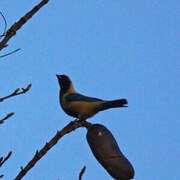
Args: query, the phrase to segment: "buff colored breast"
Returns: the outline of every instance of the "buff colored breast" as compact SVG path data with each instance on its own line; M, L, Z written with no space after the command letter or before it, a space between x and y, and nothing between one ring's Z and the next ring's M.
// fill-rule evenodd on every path
M82 116L82 117L87 118L91 117L95 114L97 113L96 108L95 108L98 104L102 103L101 101L97 102L89 102L81 101L67 102L65 99L65 97L63 97L62 102L62 106L65 111L67 110L75 113Z

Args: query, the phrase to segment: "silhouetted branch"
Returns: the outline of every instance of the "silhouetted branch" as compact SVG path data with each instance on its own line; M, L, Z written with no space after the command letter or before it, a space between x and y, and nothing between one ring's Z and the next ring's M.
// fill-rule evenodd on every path
M14 115L14 112L10 112L12 113L7 114L4 118L0 120L0 124L5 123L3 122L9 118Z
M20 48L17 49L12 51L11 52L0 56L0 58L10 55L20 50Z
M25 175L38 161L39 160L56 144L60 138L69 133L80 127L84 127L89 128L92 124L88 122L84 121L80 121L74 120L76 121L72 121L67 125L60 131L57 131L56 135L48 142L45 144L43 148L39 151L37 150L34 156L24 168L22 167L21 166L21 171L19 173L15 178L14 180L19 180L23 177L25 176Z
M1 157L0 160L0 167L9 159L12 153L12 152L11 150L5 158Z
M4 101L4 100L9 98L15 96L26 93L28 91L29 91L32 85L33 84L29 84L26 88L21 88L21 90L23 91L19 92L20 90L20 88L17 88L14 92L7 96L0 98L0 102Z
M86 168L86 166L84 166L81 170L80 174L79 175L79 180L82 180L82 177L85 172Z
M49 0L42 0L42 1L26 14L17 22L16 22L10 27L5 34L5 36L1 42L0 43L0 51L4 48L8 46L7 43L11 37L12 38L16 33L18 29L19 30L33 15L42 7L47 3L48 3Z
M0 167L9 159L12 153L12 152L11 150L5 158L1 157L0 158ZM0 178L3 178L4 175L0 175Z
M4 23L5 27L4 28L4 32L3 32L1 36L0 34L0 39L7 34L5 34L7 27L7 23L6 19L2 13L1 11L0 14L2 16ZM20 48L17 49L12 51L11 52L0 56L0 58L10 55L20 50Z
M1 36L0 34L0 38L4 36L5 36L5 34L7 27L7 23L6 19L1 11L0 14L2 16L4 23L4 32L3 32Z

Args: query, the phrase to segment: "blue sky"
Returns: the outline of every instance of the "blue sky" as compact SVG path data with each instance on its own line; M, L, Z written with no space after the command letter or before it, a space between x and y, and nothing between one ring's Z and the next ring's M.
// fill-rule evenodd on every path
M17 48L22 48L19 52L0 60L0 68L1 85L0 97L7 95L17 88L25 87L32 82L32 88L27 94L11 98L1 103L0 118L10 112L15 112L14 116L0 126L0 156L4 156L12 149L13 155L0 170L0 174L5 174L4 180L13 179L20 170L20 166L25 166L33 156L36 150L40 148L55 135L56 131L61 129L73 119L65 114L60 107L58 99L59 87L55 74L68 74L74 83L76 90L85 95L106 99L127 98L130 106L126 109L114 109L102 112L88 120L92 123L100 123L106 126L114 135L122 151L132 163L135 169L135 180L177 180L180 175L179 167L180 149L180 113L179 109L180 105L180 33L179 14L180 2L176 0L167 1L153 0L145 1L141 0L135 1L125 0L97 0L75 1L71 0L51 1L42 9L26 24L20 29L16 35L8 42L9 46L0 53L2 55ZM81 128L62 138L35 166L23 179L27 180L38 179L38 180L77 179L81 169L85 164L87 168L83 180L102 179L110 180L112 179L94 158L86 141L86 130ZM18 0L14 1L0 0L0 10L5 16L9 27L35 5L37 1L26 1ZM0 28L3 32L3 24L0 20Z

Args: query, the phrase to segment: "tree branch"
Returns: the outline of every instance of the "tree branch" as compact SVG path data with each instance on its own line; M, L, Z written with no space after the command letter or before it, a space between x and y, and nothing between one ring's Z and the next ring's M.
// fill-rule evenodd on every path
M12 38L16 33L30 18L42 7L47 3L48 3L49 0L42 0L42 1L26 14L16 23L16 21L10 28L6 33L4 38L3 39L0 43L0 51L4 48L8 46L7 43L8 42L10 38Z
M12 152L11 150L5 158L1 157L0 158L0 167L9 159L12 153ZM3 178L4 175L2 174L1 173L0 178Z
M16 113L12 112L8 114L7 114L4 118L0 120L0 124L3 124L5 120L6 120L15 114Z
M4 32L3 32L1 36L0 34L0 40L1 38L1 37L5 36L5 34L7 27L7 23L6 19L1 11L0 14L4 22Z
M15 178L14 180L19 180L23 177L24 177L27 172L44 156L58 141L60 138L69 133L80 127L84 127L89 128L92 124L88 122L84 121L76 120L74 121L72 121L67 125L60 131L57 131L56 135L48 142L45 144L43 148L39 151L37 150L34 156L25 167L26 168L21 167L21 171L19 173Z
M16 49L6 54L0 56L0 58L2 58L12 54L15 53L21 49L19 48Z
M9 98L15 96L26 93L28 91L29 91L32 85L33 84L29 84L26 88L21 88L22 90L23 91L19 92L20 88L17 88L14 92L7 96L0 98L0 102L4 101L4 100Z
M86 166L84 166L81 170L80 174L79 175L79 180L82 180L82 177L85 172L86 168Z
M0 160L0 167L9 159L12 153L12 152L11 150L5 158L1 157Z

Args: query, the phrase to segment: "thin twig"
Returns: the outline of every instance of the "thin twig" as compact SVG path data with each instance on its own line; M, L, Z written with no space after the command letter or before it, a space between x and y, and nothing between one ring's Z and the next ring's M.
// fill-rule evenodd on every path
M5 158L1 157L0 158L0 167L9 159L12 153L12 152L11 150ZM1 173L0 178L3 178L4 175L2 174Z
M7 114L4 118L0 120L0 124L3 124L5 120L6 120L15 114L16 113L12 112L8 114Z
M0 56L0 58L10 55L20 50L20 48L16 48L18 49L11 51L11 52Z
M86 166L84 166L81 170L79 176L79 180L82 180L82 177L85 172L86 168Z
M17 88L14 92L7 96L0 98L0 102L4 101L4 100L9 98L15 96L26 93L28 91L29 91L32 85L33 84L29 84L26 88L21 88L21 90L23 91L19 92L20 90L20 88Z
M3 32L1 36L0 34L0 38L4 36L5 36L5 34L7 27L7 23L6 19L1 11L0 14L2 16L4 23L4 32Z
M47 3L48 3L49 0L42 0L42 1L26 14L21 18L20 19L17 23L15 22L7 31L4 38L3 39L0 43L0 51L4 48L8 46L7 43L9 40L9 39L13 37L16 33L30 18L42 7Z
M9 159L12 153L12 152L11 150L5 158L1 157L0 160L0 167Z
M43 148L39 151L37 150L34 156L24 168L21 167L21 170L17 176L16 176L14 180L19 180L23 177L25 176L25 175L38 161L39 160L56 144L60 138L61 138L65 135L71 132L80 127L84 127L89 128L92 124L88 122L84 121L80 121L74 120L76 121L72 121L67 125L60 131L57 131L56 135L48 142L45 144Z

